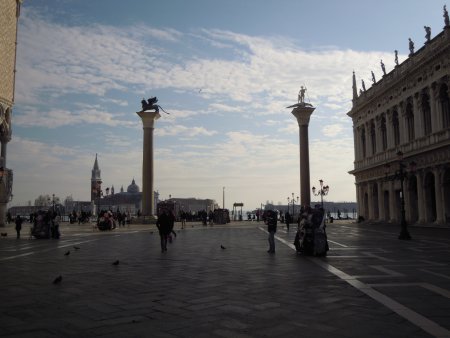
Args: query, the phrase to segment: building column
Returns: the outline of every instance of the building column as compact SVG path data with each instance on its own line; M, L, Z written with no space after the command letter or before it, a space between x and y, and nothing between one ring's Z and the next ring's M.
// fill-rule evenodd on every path
M142 180L142 216L154 216L154 190L153 186L154 174L153 147L153 138L154 124L156 119L160 118L160 114L157 112L146 111L136 112L142 119L144 133L143 142L143 157Z
M436 130L434 131L439 131L443 129L443 116L442 107L441 103L439 99L439 92L438 87L436 91L435 89L435 107L436 115L435 119L436 123Z
M380 153L384 151L383 148L383 144L381 128L381 116L377 116L379 117L375 119L375 123L376 139L376 149L377 153Z
M417 184L418 204L418 223L425 223L426 218L425 207L424 202L425 204L424 197L424 193L423 188L424 190L423 179L423 174L420 170L416 175L417 177Z
M422 100L420 94L421 93L415 93L413 96L413 103L414 125L414 133L415 139L422 137L424 134L424 124L422 111L421 104Z
M310 197L311 192L310 189L310 179L309 156L309 151L308 130L310 118L311 115L315 109L314 107L301 101L292 111L292 113L296 118L299 126L299 130L300 174L300 188L301 204L305 206L309 206L311 202Z
M378 181L378 200L379 216L379 220L385 221L386 219L384 203L384 184L382 181Z
M399 128L400 138L400 145L409 142L408 137L408 132L406 116L406 106L407 102L403 101L399 104L398 109Z
M360 159L359 154L359 150L360 148L359 143L358 130L359 129L354 127L353 129L354 143L354 155L355 161L358 161Z
M439 113L436 108L438 108L436 103L438 95L436 95L437 90L437 86L436 83L434 83L430 85L429 90L430 103L431 117L431 123L432 133L434 133L440 130L439 125Z
M360 196L360 185L359 183L355 183L356 191L356 211L359 218L360 212L360 205L361 201Z
M370 124L371 123L367 122L365 124L365 145L366 157L369 157L374 154L372 152L371 139L371 133Z
M390 149L394 147L394 131L392 117L392 110L388 110L386 114L386 120L387 140L387 149Z
M443 172L442 168L438 167L437 167L433 169L433 173L435 177L435 188L436 210L436 223L439 224L444 224L445 222L445 214L443 202L444 198L443 193Z
M374 210L373 191L373 184L370 182L368 182L368 190L367 188L368 196L368 214L369 212L368 219L370 220L374 220Z

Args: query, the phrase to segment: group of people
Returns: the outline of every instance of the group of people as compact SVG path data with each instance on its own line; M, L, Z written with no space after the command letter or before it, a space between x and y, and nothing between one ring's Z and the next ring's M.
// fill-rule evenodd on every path
M298 226L294 242L297 252L307 255L324 256L329 249L325 229L325 210L318 205L314 209L308 206L301 209L297 222ZM277 230L277 211L273 210L268 210L265 215L265 221L267 225L269 248L268 253L275 253L275 242L274 238ZM292 217L286 212L285 219L287 229L289 229L289 224L292 220Z
M158 218L156 224L159 232L161 243L161 251L166 253L167 249L167 241L172 242L172 233L176 238L176 233L174 230L175 216L171 210L166 209L162 209L159 211Z

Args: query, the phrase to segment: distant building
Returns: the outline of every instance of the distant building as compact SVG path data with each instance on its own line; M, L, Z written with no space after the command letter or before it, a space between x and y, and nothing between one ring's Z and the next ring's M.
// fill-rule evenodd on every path
M178 217L180 211L191 213L196 213L200 211L204 211L209 212L219 208L219 207L215 200L211 199L184 198L169 198L167 201L171 202L175 204L175 212Z
M446 24L445 29L415 52L411 45L409 58L394 68L368 89L357 92L355 73L353 76L353 107L348 114L353 121L355 157L354 168L350 173L355 175L358 207L358 214L366 220L389 222L399 222L401 218L401 193L400 164L406 176L404 180L404 194L406 217L407 223L430 223L439 224L450 223L450 37L450 27ZM415 170L409 166L415 164Z

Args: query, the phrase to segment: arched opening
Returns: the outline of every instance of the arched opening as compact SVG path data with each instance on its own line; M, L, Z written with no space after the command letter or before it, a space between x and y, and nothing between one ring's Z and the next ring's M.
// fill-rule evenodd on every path
M446 84L442 84L440 88L439 95L439 99L442 112L443 126L445 128L449 128L450 126L450 102L448 90L448 86Z
M413 141L415 137L414 124L414 116L413 107L411 102L408 102L406 106L406 119L407 131L408 141Z
M426 222L435 222L437 213L436 212L436 206L435 183L435 178L433 173L429 172L425 175L424 186L425 208Z
M384 213L385 211L384 220L386 221L390 221L390 207L389 209L390 202L389 191L385 190L384 193Z
M444 204L445 219L446 223L450 223L450 168L447 168L444 173L443 180L443 186Z
M418 220L418 203L417 182L417 177L414 175L409 179L408 184L408 190L409 202L407 206L406 207L409 212L409 222L412 223L416 223Z
M424 135L428 135L431 134L432 130L431 120L431 116L430 99L428 94L424 93L422 95L422 107L423 121Z

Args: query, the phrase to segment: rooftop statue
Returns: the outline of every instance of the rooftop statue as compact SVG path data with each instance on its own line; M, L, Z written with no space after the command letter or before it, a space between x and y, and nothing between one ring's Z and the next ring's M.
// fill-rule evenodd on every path
M156 104L158 101L157 97L152 97L147 100L147 101L144 99L143 98L141 102L142 106L142 111L154 110L157 113L159 113L159 108L161 108L161 110L167 114L168 114L161 106Z
M446 6L445 4L443 8L444 14L443 14L445 25L444 29L445 28L449 28L450 27L450 23L449 16L448 12L446 8Z
M304 103L305 101L304 102L305 97L306 87L301 86L301 88L298 95L298 103Z
M360 80L362 81L362 86L364 93L366 90L366 89L365 85L364 80Z
M429 42L431 38L431 28L428 26L424 26L424 28L426 32L425 39L426 37L426 42Z
M386 75L386 71L385 66L382 60L380 61L382 72L383 70L383 75Z
M288 108L307 107L313 107L313 105L309 103L306 103L305 100L306 87L302 86L298 94L298 103L287 107Z
M373 71L371 71L372 79L374 85L376 82L375 75Z
M409 48L410 52L409 56L413 55L414 53L414 43L411 39L410 37L409 40Z
M398 56L398 51L396 50L394 51L395 55L395 63L397 67L399 65Z

